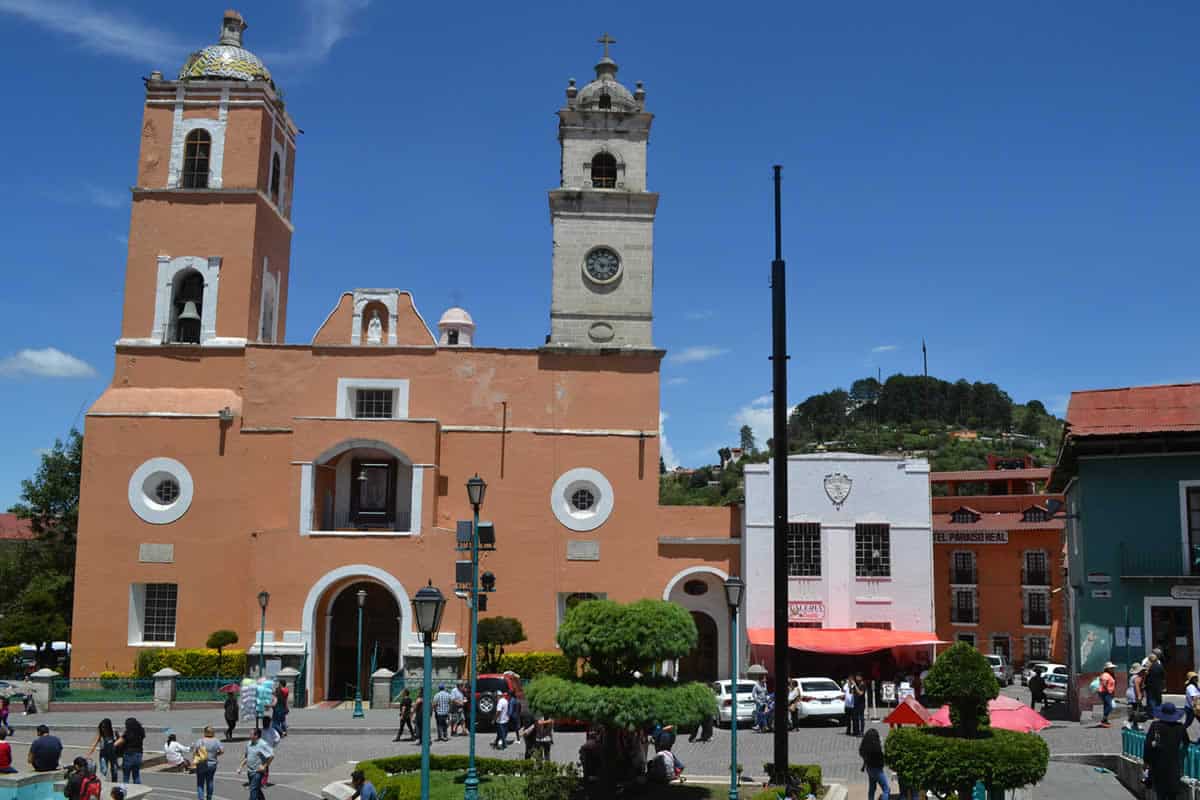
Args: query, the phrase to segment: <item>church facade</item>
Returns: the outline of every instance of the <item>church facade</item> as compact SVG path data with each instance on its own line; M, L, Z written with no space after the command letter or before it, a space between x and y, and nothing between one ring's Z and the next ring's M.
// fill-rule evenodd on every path
M569 87L558 117L563 179L549 194L554 241L549 337L534 347L487 347L466 310L450 308L432 331L408 292L391 287L345 291L307 345L287 341L286 328L297 128L281 102L267 67L243 45L245 21L227 11L218 43L195 54L173 80L155 72L147 82L137 180L133 194L121 337L117 343L112 383L87 414L77 562L73 671L78 676L130 669L141 647L201 647L215 629L233 628L253 655L259 653L260 591L269 593L264 626L266 656L304 662L310 699L344 698L355 683L357 591L365 589L364 662L399 670L417 650L410 597L430 580L449 597L439 648L451 655L466 646L470 612L454 595L456 523L472 516L464 483L478 473L488 485L481 516L495 524L497 547L480 565L497 576L487 613L518 617L528 633L525 649L553 650L556 628L572 602L593 596L625 601L658 596L691 608L701 634L700 646L676 668L686 677L711 678L727 671L728 634L721 581L737 569L739 523L735 509L658 506L660 351L652 342L653 228L658 196L645 185L651 119L640 84L630 93L606 51L590 84Z

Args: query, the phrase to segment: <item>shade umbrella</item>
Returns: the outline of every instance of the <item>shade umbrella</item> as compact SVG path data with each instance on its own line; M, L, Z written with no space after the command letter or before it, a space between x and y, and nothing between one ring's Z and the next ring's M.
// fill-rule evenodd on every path
M768 670L760 664L753 664L747 669L746 674L751 677L755 677L768 674Z
M1036 732L1050 727L1051 723L1040 714L1020 701L1003 695L988 702L988 711L991 727L1020 732ZM949 706L943 706L931 716L931 724L944 727L951 726Z
M217 690L219 693L234 694L239 694L241 690L240 684L235 683L230 683L221 687Z

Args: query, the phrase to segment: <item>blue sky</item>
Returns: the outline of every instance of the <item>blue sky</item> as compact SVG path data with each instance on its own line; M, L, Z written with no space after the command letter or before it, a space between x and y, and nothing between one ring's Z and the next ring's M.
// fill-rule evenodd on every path
M567 77L589 80L601 31L612 32L622 81L644 80L654 114L648 182L662 196L656 230L655 341L669 351L663 370L662 406L670 449L683 464L710 463L744 420L768 431L771 163L784 163L785 254L789 271L791 401L877 372L919 371L921 338L928 340L932 375L996 381L1019 401L1038 398L1060 414L1071 389L1200 379L1197 317L1200 106L1199 5L1193 2L1125 3L635 3L405 4L363 0L299 0L236 4L250 23L245 42L269 64L300 127L288 340L306 343L343 290L361 285L410 288L427 320L456 303L471 310L482 345L537 346L549 327L550 231L546 192L558 182L556 118ZM215 41L224 4L0 0L0 69L6 81L0 207L5 223L0 258L0 504L12 503L43 448L65 433L108 383L119 326L128 219L143 96L141 78L155 67L172 74L190 50Z

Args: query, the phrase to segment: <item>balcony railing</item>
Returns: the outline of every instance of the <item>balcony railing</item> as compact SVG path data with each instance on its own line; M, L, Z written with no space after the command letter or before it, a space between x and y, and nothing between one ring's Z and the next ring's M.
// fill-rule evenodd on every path
M1189 550L1192 564L1186 565L1181 564L1181 553L1177 543L1163 546L1156 542L1134 544L1120 543L1121 575L1125 577L1169 577L1200 576L1200 545L1192 545Z
M977 583L977 570L973 568L951 568L950 583L953 585L973 585Z
M956 607L951 607L951 623L972 624L978 623L979 617L979 611L977 607L963 609Z
M1048 570L1044 569L1023 569L1022 576L1022 585L1029 586L1050 586L1050 578Z
M386 532L390 531L405 532L411 530L411 513L407 511L399 511L389 514L370 515L353 513L346 511L318 512L316 516L317 530L328 531L373 531Z

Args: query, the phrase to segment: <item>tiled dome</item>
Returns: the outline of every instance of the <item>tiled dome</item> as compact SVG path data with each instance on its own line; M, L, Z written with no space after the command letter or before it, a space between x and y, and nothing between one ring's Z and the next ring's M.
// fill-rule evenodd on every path
M237 11L229 10L224 15L221 35L218 43L204 48L192 54L180 71L178 79L229 79L249 81L265 81L273 84L270 72L259 57L242 47L242 34L248 25Z
M596 66L596 79L579 90L576 100L577 107L584 109L610 109L615 111L634 112L639 110L639 105L628 89L616 80L615 75L618 69L617 65L611 58L604 56ZM601 101L606 95L609 99L608 105Z

